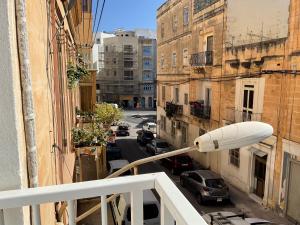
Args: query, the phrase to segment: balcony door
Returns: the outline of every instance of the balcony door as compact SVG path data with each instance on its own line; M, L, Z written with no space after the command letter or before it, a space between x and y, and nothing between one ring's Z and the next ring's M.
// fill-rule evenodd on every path
M213 51L213 36L208 36L207 39L206 51L210 52Z
M246 85L244 86L243 101L243 108L242 117L243 121L251 121L253 112L254 102L254 85Z

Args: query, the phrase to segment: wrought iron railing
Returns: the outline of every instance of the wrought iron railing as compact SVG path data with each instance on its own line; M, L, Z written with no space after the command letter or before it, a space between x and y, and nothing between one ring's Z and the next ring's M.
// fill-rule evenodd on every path
M262 117L262 113L255 113L251 111L244 111L233 108L227 108L225 118L226 120L237 123L238 122L255 121L261 121Z
M200 102L190 102L190 114L196 117L203 119L210 119L211 113L211 106L208 106L204 105L202 101L198 101Z
M166 102L166 107L165 109L167 118L168 117L173 117L175 115L182 115L183 113L183 105L178 105L171 102Z
M204 51L206 52L202 52L196 53L191 55L190 62L191 66L212 66L213 64L213 51Z

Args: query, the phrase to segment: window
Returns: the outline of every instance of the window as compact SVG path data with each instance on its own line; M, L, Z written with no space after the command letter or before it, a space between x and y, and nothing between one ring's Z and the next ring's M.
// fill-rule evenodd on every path
M189 64L188 53L188 49L186 48L184 49L183 50L183 66L188 66Z
M162 23L161 26L161 38L164 38L164 31L165 33L164 28L164 23Z
M177 60L177 56L175 52L173 52L172 57L172 66L175 67L176 67Z
M148 92L152 90L152 84L145 84L143 89L145 90L143 91L148 91Z
M151 46L143 46L143 56L151 56L152 52Z
M166 96L166 87L164 86L162 86L162 101L164 101Z
M251 121L252 116L253 112L254 100L254 85L245 85L244 88L243 105L243 121Z
M110 71L108 70L106 70L106 76L109 76L110 75Z
M174 95L175 99L175 102L178 103L179 103L179 88L175 88L174 91L174 93L175 97Z
M96 84L96 89L99 90L100 90L100 84Z
M240 164L240 149L233 149L229 150L229 153L230 163L235 166L239 168Z
M117 74L117 71L114 71L114 76L118 75Z
M108 52L108 46L105 46L105 51Z
M124 66L125 68L129 68L133 67L133 61L124 61Z
M160 65L161 69L165 68L164 67L164 55L161 56Z
M174 15L173 18L173 25L172 26L173 32L177 32L178 22L178 20L177 15Z
M199 12L210 5L220 0L194 0L194 14L198 13Z
M191 173L190 176L192 179L200 183L202 183L202 179L199 175L195 173Z
M151 69L152 67L152 62L149 60L144 60L143 64L143 68L146 69Z
M100 44L101 40L100 42L100 38L97 38L96 41L97 44Z
M186 126L182 126L181 130L182 132L182 139L181 142L182 140L182 145L188 144L187 143L187 127Z
M149 72L144 72L143 77L144 80L152 80L152 74Z
M128 71L124 71L124 80L133 80L133 71L131 70L126 70Z
M186 6L183 10L183 25L185 26L189 24L189 8L187 7Z
M186 92L184 95L184 104L187 105L188 105L189 102L188 95Z
M175 130L176 126L176 122L174 121L172 121L171 128L171 136L174 137L175 137L176 133L176 128Z

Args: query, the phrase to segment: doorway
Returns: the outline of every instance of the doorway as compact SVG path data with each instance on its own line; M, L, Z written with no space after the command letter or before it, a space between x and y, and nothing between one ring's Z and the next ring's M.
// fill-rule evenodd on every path
M265 190L265 186L266 170L267 159L267 155L261 156L255 154L254 157L254 194L263 199Z

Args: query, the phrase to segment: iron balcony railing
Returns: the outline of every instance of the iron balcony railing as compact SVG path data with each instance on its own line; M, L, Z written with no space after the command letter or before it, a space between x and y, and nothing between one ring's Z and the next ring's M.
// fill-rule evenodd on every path
M101 217L102 223L97 224L108 225L108 212L107 201L113 197L109 195L118 196L119 193L129 193L131 200L131 224L136 225L144 224L143 217L143 191L153 189L156 191L160 198L160 219L162 225L176 224L185 225L208 225L165 173L150 174L131 176L69 184L16 190L0 192L0 225L25 224L25 222L20 222L22 216L17 215L22 213L21 207L34 206L38 206L45 203L63 202L67 202L67 206L69 225L74 225L79 221L76 217L76 201L79 199L101 197Z
M206 52L202 52L196 53L191 55L190 62L191 66L212 66L213 64L213 51L204 51Z
M211 106L205 106L202 100L198 102L190 102L190 114L196 117L203 119L210 119L211 113Z
M167 118L168 117L172 117L178 115L178 116L183 115L183 105L178 105L171 102L166 102L166 107L165 109Z
M240 122L253 121L261 121L262 117L262 113L255 113L251 111L246 111L238 110L234 108L227 108L226 113L226 120L231 121L236 123Z

